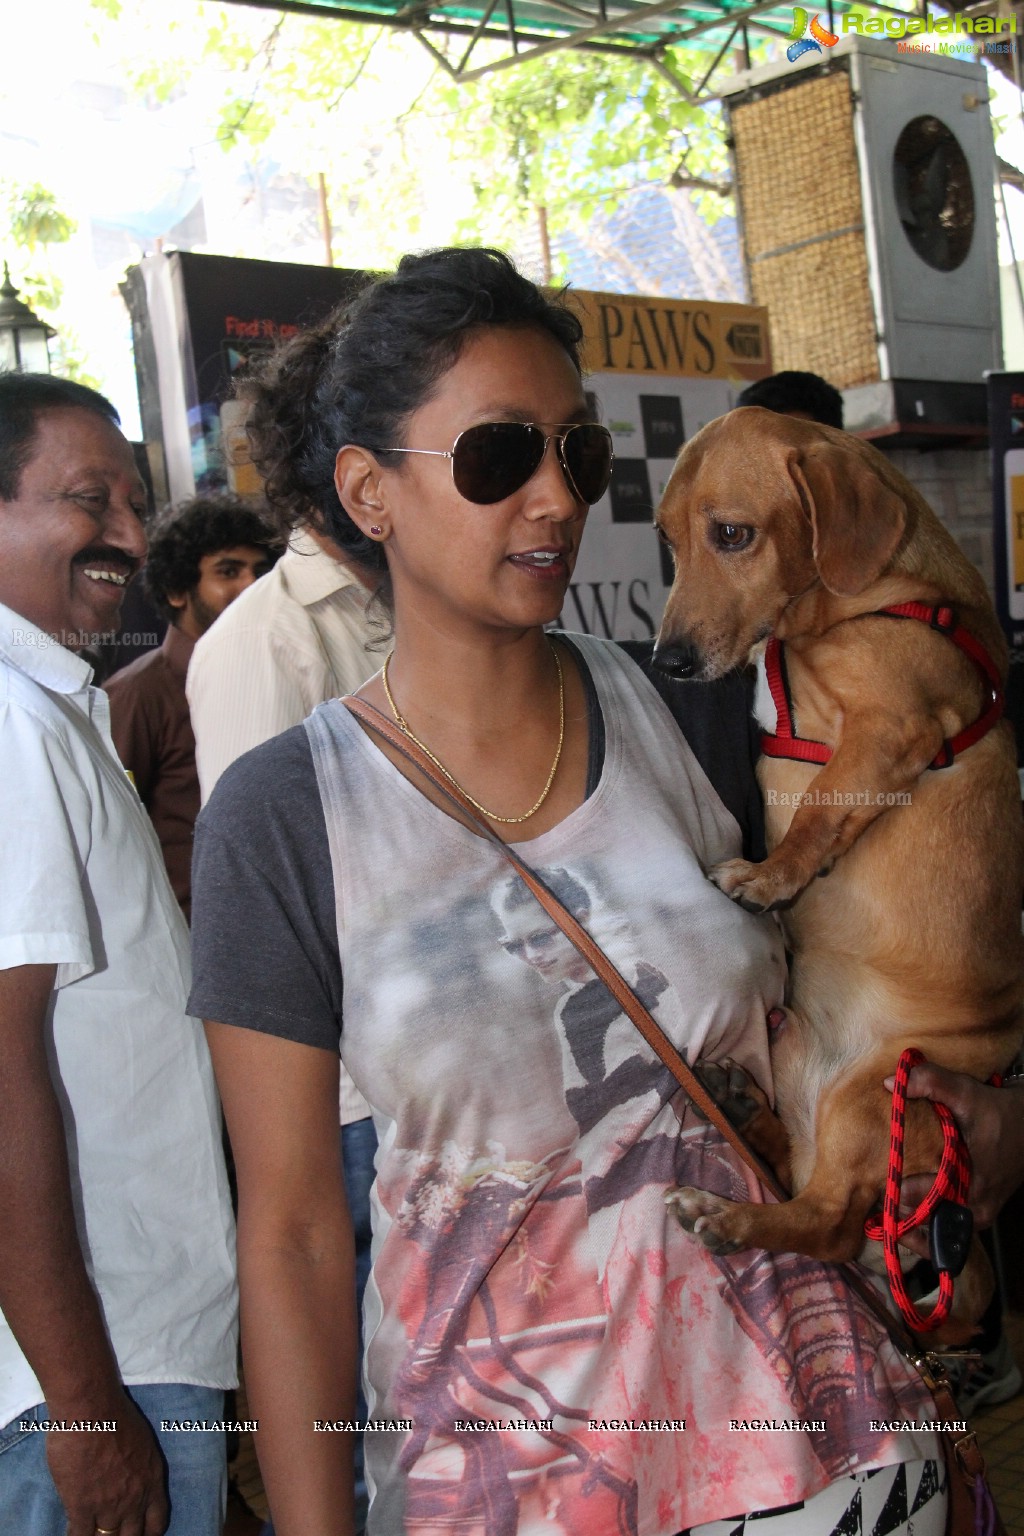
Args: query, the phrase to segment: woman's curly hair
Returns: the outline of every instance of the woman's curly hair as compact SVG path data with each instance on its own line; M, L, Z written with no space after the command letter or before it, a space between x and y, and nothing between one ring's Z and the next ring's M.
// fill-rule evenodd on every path
M359 566L385 577L386 563L382 545L363 534L342 508L333 482L337 451L350 442L371 450L385 465L399 460L386 450L402 445L406 423L456 361L468 337L484 326L536 326L550 333L580 372L582 327L575 313L522 276L504 253L492 249L451 247L404 257L394 273L368 282L349 303L342 305L317 326L299 333L275 352L257 377L246 381L242 390L254 402L248 425L254 460L264 477L267 499L285 526L309 523L324 530Z

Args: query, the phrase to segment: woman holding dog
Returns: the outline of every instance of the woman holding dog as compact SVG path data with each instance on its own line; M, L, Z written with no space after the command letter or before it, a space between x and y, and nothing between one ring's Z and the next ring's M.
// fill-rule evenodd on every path
M247 1384L277 1536L347 1536L353 1529L345 1426L355 1414L356 1322L341 1300L351 1294L352 1240L335 1152L338 1051L374 1110L379 1137L373 1275L366 1295L370 1536L551 1532L667 1536L686 1530L732 1531L746 1513L786 1509L757 1527L762 1536L808 1536L848 1528L938 1536L945 1523L933 1435L877 1426L929 1417L930 1398L857 1302L813 1260L756 1253L713 1256L685 1236L664 1208L663 1186L681 1182L755 1198L733 1154L697 1116L545 914L510 888L508 865L418 770L334 700L226 773L197 831L194 1010L206 1019L238 1170L240 1263ZM784 964L774 923L747 915L704 880L704 868L738 851L740 833L643 673L612 644L546 632L560 613L588 511L609 483L611 440L592 420L580 378L578 321L491 251L449 250L408 258L337 317L290 342L262 381L254 427L271 499L292 518L317 513L333 540L380 576L393 627L385 664L361 694L469 796L486 822L586 917L599 909L607 950L688 1060L733 1058L767 1084L766 1014L781 998Z

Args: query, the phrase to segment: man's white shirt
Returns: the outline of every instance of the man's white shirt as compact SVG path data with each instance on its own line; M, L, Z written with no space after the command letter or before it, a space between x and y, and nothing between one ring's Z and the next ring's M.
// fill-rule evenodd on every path
M126 1384L185 1383L224 1388L235 1383L237 1301L233 1225L220 1141L220 1115L202 1026L185 1012L190 978L187 928L171 891L155 833L111 742L107 695L91 685L91 667L9 608L0 608L0 969L50 963L58 968L47 1028L68 1145L72 1189L83 1256ZM6 1323L0 1315L0 1427L44 1398L40 1385Z

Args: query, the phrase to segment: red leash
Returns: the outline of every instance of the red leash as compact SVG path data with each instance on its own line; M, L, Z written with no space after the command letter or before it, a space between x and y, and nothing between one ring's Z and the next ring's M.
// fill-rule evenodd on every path
M911 1048L903 1052L898 1063L893 1091L890 1131L890 1151L882 1217L867 1218L864 1229L869 1238L882 1241L889 1285L903 1318L910 1328L919 1333L933 1331L947 1320L952 1302L954 1270L939 1268L939 1298L930 1314L921 1314L907 1294L897 1248L898 1241L905 1233L929 1220L943 1200L966 1207L970 1175L969 1155L952 1112L944 1105L933 1102L931 1106L942 1124L943 1150L939 1168L931 1190L912 1215L899 1220L900 1195L903 1175L905 1118L908 1079L912 1067L926 1059L921 1051Z

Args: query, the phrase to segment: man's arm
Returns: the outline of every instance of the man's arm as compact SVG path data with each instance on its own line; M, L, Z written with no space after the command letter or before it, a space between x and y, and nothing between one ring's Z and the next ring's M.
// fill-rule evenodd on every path
M116 1420L116 1431L54 1434L46 1439L50 1470L68 1515L68 1536L93 1536L97 1526L119 1531L124 1536L161 1536L168 1519L162 1459L148 1425L125 1394L105 1330L99 1303L86 1271L75 1226L64 1127L46 1056L45 1024L55 978L54 965L26 965L0 971L0 1232L0 1308L39 1381L52 1419Z

